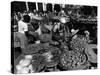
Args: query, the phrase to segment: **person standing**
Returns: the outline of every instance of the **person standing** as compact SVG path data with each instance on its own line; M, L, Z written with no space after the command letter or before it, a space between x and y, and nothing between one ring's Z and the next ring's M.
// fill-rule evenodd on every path
M28 24L30 21L30 16L28 15L24 15L22 19L18 21L18 30L17 37L18 37L20 41L20 45L22 50L26 49L26 48L28 44L28 40L26 36L26 35L28 32Z

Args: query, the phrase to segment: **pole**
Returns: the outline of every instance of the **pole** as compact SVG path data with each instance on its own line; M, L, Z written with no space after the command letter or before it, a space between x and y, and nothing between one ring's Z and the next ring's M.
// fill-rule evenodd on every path
M26 10L29 11L28 2L26 2Z
M46 11L46 3L43 3L43 11Z
M36 1L36 9L38 12L38 3Z
M52 7L52 11L54 11L54 6L55 4L53 2Z

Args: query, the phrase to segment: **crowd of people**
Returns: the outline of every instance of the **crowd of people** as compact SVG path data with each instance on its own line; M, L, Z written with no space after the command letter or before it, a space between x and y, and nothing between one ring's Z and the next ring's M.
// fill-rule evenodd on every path
M56 32L57 32L57 30L61 29L61 23L60 21L64 22L65 24L68 20L68 23L70 18L66 15L65 15L64 11L62 11L59 13L50 13L52 12L44 13L40 13L42 12L38 13L38 12L34 10L34 13L30 12L26 12L22 13L18 12L17 15L15 12L14 17L11 23L12 23L12 27L13 29L11 30L15 32L15 36L19 37L19 38L23 37L22 39L24 43L24 38L26 41L25 37L28 38L29 38L31 35L37 38L34 38L36 43L36 39L39 40L36 36L33 35L36 35L36 33L38 37L39 36L45 33L45 34L49 33L50 34L53 32L51 31ZM23 48L26 46L22 47L24 46L21 47Z
M75 28L75 27L71 21L73 21L72 20L71 16L67 14L64 10L62 10L59 12L53 11L55 12L49 12L51 11L45 12L41 12L34 10L33 12L29 11L21 12L14 12L11 17L11 25L12 41L12 46L15 51L14 52L14 60L16 60L20 54L24 54L27 56L24 59L26 60L27 58L29 63L32 58L31 54L34 53L38 52L38 46L36 46L37 50L33 49L30 49L34 46L35 49L35 45L39 45L40 48L40 44L44 44L43 49L45 45L46 47L51 46L55 46L59 48L63 49L62 51L58 52L59 54L64 52L63 50L69 50L68 54L70 54L70 45L73 49L78 50L76 48L78 42L75 40L80 36L78 35L82 35L82 36L77 40L82 41L82 46L83 44L83 39L85 43L90 43L94 41L90 39L91 37L90 38L91 33L87 29L81 30L81 28ZM53 57L49 50L48 52L43 53L39 53L43 55L41 56L47 56L47 62L50 62L52 57ZM89 60L96 63L96 57L92 59ZM96 56L92 50L90 53L93 57L94 55ZM74 42L76 43L72 44L73 40L71 39L75 39ZM18 70L18 73L28 73L26 72L19 72ZM15 66L19 69L19 65ZM41 72L38 70L36 70L36 72ZM71 46L70 44L70 41L72 41ZM82 51L84 51L85 50L79 49ZM19 50L21 51L19 55ZM61 63L65 60L62 60ZM94 47L95 48L96 48L95 44ZM62 56L63 58L64 59L65 57ZM78 68L78 69L82 69L80 68L82 67ZM77 68L74 68L72 69L76 69ZM80 38L82 39L80 40L79 40ZM83 37L84 37L86 38L82 38ZM78 46L80 43L79 41L79 43ZM89 52L88 50L87 53ZM53 52L52 50L51 52ZM76 51L75 53L77 53ZM29 54L29 58L28 56ZM26 63L27 61L25 62ZM32 65L31 66L32 68Z

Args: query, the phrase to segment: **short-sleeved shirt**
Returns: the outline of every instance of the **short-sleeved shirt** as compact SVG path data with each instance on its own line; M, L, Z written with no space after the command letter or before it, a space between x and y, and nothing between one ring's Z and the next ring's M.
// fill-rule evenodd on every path
M26 23L21 20L18 22L18 32L23 33L23 35L25 31L28 31L28 27L27 23Z

